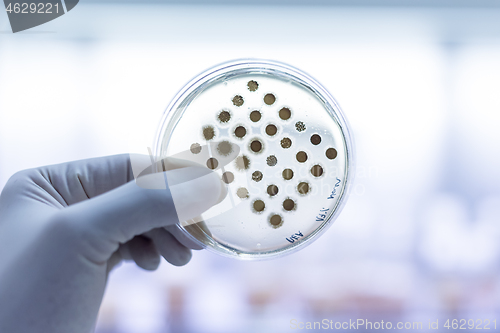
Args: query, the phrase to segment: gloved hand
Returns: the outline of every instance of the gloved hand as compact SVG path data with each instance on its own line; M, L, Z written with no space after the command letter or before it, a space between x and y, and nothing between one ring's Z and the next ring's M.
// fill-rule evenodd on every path
M0 196L0 333L21 333L88 333L93 331L99 307L101 303L109 271L122 259L132 258L141 268L153 270L158 267L161 255L173 265L184 265L190 260L192 243L174 228L179 219L172 196L175 191L175 205L182 205L182 219L194 218L218 202L226 192L218 176L211 172L204 176L199 176L200 167L185 167L175 163L169 166L174 170L144 176L147 182L149 176L153 183L167 175L170 187L163 189L146 189L137 185L133 178L128 154L74 162L22 171L11 177ZM173 187L169 179L181 179Z

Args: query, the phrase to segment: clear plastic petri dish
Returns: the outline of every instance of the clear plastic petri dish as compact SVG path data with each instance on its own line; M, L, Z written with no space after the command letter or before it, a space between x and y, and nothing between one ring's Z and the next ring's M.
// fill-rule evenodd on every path
M162 117L154 147L155 155L161 159L174 156L190 159L217 172L227 188L228 193L224 200L206 212L199 219L179 223L178 228L190 238L210 250L222 255L243 259L261 259L277 257L303 248L317 238L332 224L344 205L352 178L353 162L352 140L347 122L338 104L326 89L307 74L289 65L267 60L243 59L220 64L202 73L191 81L175 96Z

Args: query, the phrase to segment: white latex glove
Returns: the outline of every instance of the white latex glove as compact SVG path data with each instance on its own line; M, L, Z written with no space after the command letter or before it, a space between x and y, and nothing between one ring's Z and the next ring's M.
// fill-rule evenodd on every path
M159 266L160 254L173 265L184 265L191 259L190 242L173 228L168 231L162 227L174 226L179 221L172 197L175 191L176 203L181 202L184 208L183 218L194 218L215 204L226 193L216 173L202 171L207 175L199 177L201 168L185 167L143 177L168 176L171 189L147 189L139 187L133 179L128 154L74 162L22 171L11 177L0 196L0 333L21 333L88 333L93 331L105 288L109 270L122 259L132 258L143 269L154 270ZM174 186L170 183L170 179L182 179Z

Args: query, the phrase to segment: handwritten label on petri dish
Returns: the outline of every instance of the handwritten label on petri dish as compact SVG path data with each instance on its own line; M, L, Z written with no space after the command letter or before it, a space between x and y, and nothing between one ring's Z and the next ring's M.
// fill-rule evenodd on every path
M333 190L330 195L327 199L334 199L334 198L337 193L337 187L341 185L340 184L341 181L338 177L337 179L337 183L335 185Z
M323 208L319 211L321 212L316 216L316 221L319 222L323 222L327 216L327 214L330 209L331 208Z
M290 238L286 238L287 241L291 243L293 243L298 240L301 238L299 237L303 237L303 235L300 231L297 233L293 234Z

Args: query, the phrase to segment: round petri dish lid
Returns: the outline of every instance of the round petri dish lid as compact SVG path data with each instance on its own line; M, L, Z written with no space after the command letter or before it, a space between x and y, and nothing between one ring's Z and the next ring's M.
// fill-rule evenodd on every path
M190 82L178 93L165 112L155 142L155 154L161 159L174 156L192 160L217 172L227 188L227 195L224 200L196 219L179 223L178 227L190 238L211 250L222 255L244 259L264 259L290 253L310 243L329 227L337 216L345 202L353 166L352 145L348 126L340 108L332 96L314 79L297 69L281 63L264 60L244 59L221 64L204 72Z

